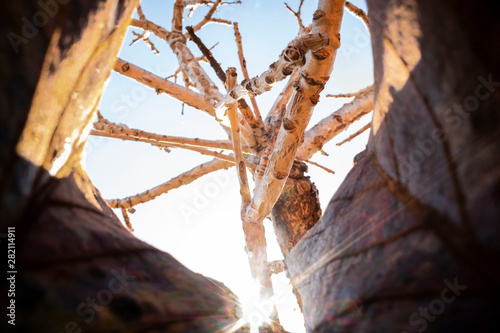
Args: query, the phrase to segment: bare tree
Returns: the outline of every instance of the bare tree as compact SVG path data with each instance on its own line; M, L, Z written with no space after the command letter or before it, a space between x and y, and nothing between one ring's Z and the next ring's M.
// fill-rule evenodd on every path
M169 29L149 20L139 4L137 8L139 19L132 19L131 27L139 29L132 44L142 41L156 54L160 53L149 38L151 33L166 43L177 58L180 67L175 74L164 79L124 59L118 59L114 67L115 71L154 90L159 94L166 94L209 115L225 130L227 137L216 140L182 137L147 132L111 122L99 114L90 134L123 140L139 141L168 150L174 148L186 149L214 157L213 161L202 164L177 176L153 188L129 197L108 200L109 206L121 210L127 227L133 231L129 215L136 205L147 202L171 190L187 184L214 171L235 166L240 185L241 203L241 218L252 275L260 284L262 298L274 295L270 275L283 269L276 269L276 263L270 264L267 259L263 220L268 216L272 216L279 244L285 257L291 249L318 220L321 214L317 190L309 178L304 176L308 164L316 164L310 158L336 135L347 129L349 125L371 111L373 106L373 93L371 86L359 92L336 97L354 97L353 101L330 115L306 131L313 110L332 71L337 51L340 46L340 28L345 7L365 19L363 11L342 0L329 1L320 0L312 18L312 25L305 28L301 16L302 0L296 12L286 3L285 7L298 19L299 31L268 70L250 79L246 66L238 23L216 18L217 8L239 4L220 1L190 1L176 0L173 9L172 25ZM223 69L196 33L208 23L225 24L233 28L244 80L238 83L236 68ZM272 90L274 83L283 80L289 80L264 119L254 97ZM183 16L192 14L200 5L209 7L208 12L200 22L192 26L183 27ZM201 67L200 62L208 62L219 80L224 84L226 91L219 91L211 76ZM188 45L188 40L193 41L202 53L203 57L195 57ZM255 184L253 194L249 187L247 169L252 174ZM177 84L177 77L182 74L184 86ZM275 314L275 328L279 331L279 323ZM288 195L280 197L285 187ZM245 99L250 98L250 105Z

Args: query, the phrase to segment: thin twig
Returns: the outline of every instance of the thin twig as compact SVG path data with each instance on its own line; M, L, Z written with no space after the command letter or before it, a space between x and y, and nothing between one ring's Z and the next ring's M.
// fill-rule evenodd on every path
M349 142L354 138L358 136L364 132L368 129L370 128L371 123L368 123L359 130L344 140L336 144L338 146L340 146L347 142Z
M203 176L212 172L222 169L227 169L235 164L219 160L214 160L202 164L173 178L166 182L153 188L141 193L121 199L107 200L108 205L112 208L119 208L128 209L136 205L150 201L161 195L166 193L171 190L186 185Z
M215 116L214 109L206 99L201 95L191 90L171 82L143 69L137 66L118 58L114 68L115 71L123 75L133 79L155 90L157 94L165 93L180 101L185 103L195 108L206 112L212 116Z
M238 23L234 21L233 26L235 37L236 42L238 50L238 55L244 79L249 80L249 76L246 64L246 60L244 56L242 44L242 38L238 28ZM256 120L258 124L262 129L264 126L261 114L254 96L250 96L250 98L255 115Z
M271 90L275 82L282 80L291 74L295 68L302 67L305 63L305 55L309 50L316 51L321 49L329 44L334 45L339 44L338 40L332 41L327 33L321 32L301 36L293 40L287 47L276 62L272 64L269 69L265 71L260 75L249 80L244 80L241 84L237 86L220 101L216 105L216 114L225 113L225 106L233 103L237 100L247 96L259 95L267 91Z
M108 137L131 141L140 141L152 144L161 143L161 141L145 137L140 138L139 136L132 134L135 132L142 132L135 129L129 129L122 126L111 126L106 124L94 123L94 128L103 132L109 134ZM168 148L180 148L197 152L201 154L217 158L226 161L234 163L234 158L230 156L221 153L195 146L185 144L173 143L167 143L163 141Z
M236 105L234 105L227 110L231 125L231 134L235 158L235 162L240 185L240 192L242 199L242 203L241 212L244 213L251 200L251 197L248 182L245 162L242 157L240 133L236 111ZM226 72L226 79L227 90L231 90L236 85L237 79L236 68L230 67Z
M216 61L211 52L204 44L201 40L195 33L194 29L190 26L187 26L186 29L188 33L191 40L195 43L216 73L220 80L224 83L226 82L226 75L218 62Z
M127 229L131 232L135 231L134 230L131 223L130 218L128 214L127 209L126 209L122 207L121 206L121 210Z
M322 120L305 133L304 140L297 152L297 157L306 160L308 160L328 142L337 135L347 129L350 124L359 119L364 115L371 112L373 108L374 94L372 89L371 89L343 106L338 110Z

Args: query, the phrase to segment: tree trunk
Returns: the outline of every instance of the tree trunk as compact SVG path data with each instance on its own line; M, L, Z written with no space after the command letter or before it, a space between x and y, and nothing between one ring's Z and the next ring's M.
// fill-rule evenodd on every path
M375 106L368 151L360 156L357 163L332 199L321 219L292 250L287 258L287 266L294 284L301 294L307 329L312 332L491 332L498 330L500 283L500 226L500 141L498 129L500 125L500 49L491 34L500 29L498 3L459 1L394 1L368 0L375 69Z

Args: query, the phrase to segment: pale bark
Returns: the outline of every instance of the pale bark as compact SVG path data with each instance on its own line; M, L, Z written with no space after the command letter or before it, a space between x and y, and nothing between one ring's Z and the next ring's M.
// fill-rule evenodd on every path
M256 190L253 200L246 213L246 217L249 221L260 222L269 214L274 204L280 195L287 178L296 155L297 149L303 138L304 132L312 113L313 108L319 102L319 94L323 89L333 68L336 52L340 45L339 34L343 14L344 0L335 1L319 1L318 10L314 13L312 35L322 36L330 41L327 47L308 54L306 65L302 68L296 89L283 120L282 125L262 181Z
M373 90L369 90L364 94L355 99L338 110L331 115L318 122L316 125L306 132L303 143L299 148L296 156L306 161L314 155L314 154L322 149L323 145L330 141L334 137L345 130L351 123L359 119L364 115L372 111L374 96Z
M271 90L275 82L281 81L292 73L294 69L303 66L306 60L305 55L310 50L314 51L336 42L332 42L328 34L321 31L298 37L292 41L282 53L277 61L270 65L269 69L265 71L260 75L249 80L244 80L241 84L236 87L215 105L217 115L225 113L226 105L230 105L237 100L247 96L259 95L267 91Z
M359 130L351 135L349 137L335 145L340 146L347 142L349 142L353 139L361 134L371 127L371 123L368 123Z
M249 76L243 51L242 40L241 34L240 34L237 22L233 22L233 27L235 35L235 38L238 50L238 56L244 79L249 80L250 78ZM259 126L262 128L264 127L261 114L254 96L250 96L250 98L255 115L256 120Z
M242 151L240 137L240 131L238 123L236 106L235 104L228 109L228 115L231 126L231 135L235 159L236 168L240 186L240 193L242 200L242 206L241 210L243 213L250 202L251 198L246 171L246 167L245 162L242 157ZM231 90L236 85L237 79L236 68L230 67L226 72L226 84L227 90Z
M161 195L166 193L171 190L186 185L203 176L212 172L223 169L227 169L235 164L226 161L218 160L214 160L202 164L173 178L166 182L144 192L121 199L117 199L107 200L108 205L113 208L121 208L128 209L136 205L150 201Z
M130 140L135 141L160 143L175 144L191 146L211 148L229 150L233 150L232 142L225 140L209 140L197 138L191 138L171 136L158 134L135 129L133 129L115 124L105 124L97 121L94 125L94 130L89 134L97 136L114 137L125 136L130 138ZM248 146L242 146L242 151L248 152Z
M265 121L265 126L270 129L281 126L281 123L277 124L275 123L277 118L282 118L283 114L283 106L286 110L286 106L290 99L293 94L293 87L298 78L300 73L300 69L295 69L293 73L290 76L287 83L271 108Z
M137 66L118 58L114 67L115 71L121 74L137 81L155 90L157 94L164 93L188 105L200 110L204 111L210 115L215 117L214 109L207 100L205 100L204 96L197 93L191 90L169 81L156 75Z

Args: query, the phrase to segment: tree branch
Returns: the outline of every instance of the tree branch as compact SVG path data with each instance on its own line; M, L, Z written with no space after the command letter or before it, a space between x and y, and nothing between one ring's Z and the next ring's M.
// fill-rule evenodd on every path
M235 158L235 162L240 186L240 192L242 199L242 206L241 211L244 212L251 200L250 191L248 184L245 161L242 159L242 155L240 137L240 133L237 116L236 105L234 105L228 109L228 114L231 126L231 134ZM226 76L227 90L231 90L236 84L237 79L236 68L230 67L226 72Z
M369 33L370 30L369 27L369 19L367 15L363 10L351 3L347 1L346 0L345 7L353 16L354 16L361 20L365 25Z
M263 178L246 213L246 219L255 223L260 223L270 212L280 194L285 183L296 155L297 149L304 136L304 132L312 113L313 108L319 102L319 94L323 89L333 68L337 50L340 46L339 33L343 14L344 0L320 0L316 11L313 16L313 32L310 36L317 36L330 41L324 49L318 48L308 55L306 65L302 68L300 76L297 82L294 94L283 119L281 128Z
M165 147L170 147L169 144L188 145L186 146L202 147L215 149L232 150L233 148L231 141L223 140L208 140L196 138L190 138L162 135L139 130L126 128L122 126L114 124L114 125L97 122L93 124L95 129L90 132L91 135L107 137L112 137L125 136L129 138L125 140L152 143L166 143ZM242 150L248 153L249 151L247 146L242 146Z
M153 188L141 193L121 199L117 199L107 200L108 205L112 208L121 208L128 209L136 205L150 201L161 195L166 193L173 189L186 185L203 176L212 172L223 169L227 169L235 164L226 161L214 160L202 164L178 176L173 178L166 182Z
M207 102L203 96L191 90L171 82L143 69L137 66L118 58L114 68L115 71L123 75L133 79L155 90L158 94L165 93L172 97L197 109L204 111L210 115L215 116L214 108Z
M372 123L368 123L359 130L351 135L349 137L335 145L340 146L347 142L349 142L354 138L358 136L364 132L368 129L370 128L371 124Z
M238 28L238 23L234 21L233 26L235 38L238 50L238 55L241 67L243 74L245 80L249 80L249 76L248 71L246 65L246 61L244 57L242 44L242 40L241 35ZM263 125L262 117L254 96L250 96L250 98L254 111L257 123L261 128L264 128L264 123Z
M286 7L297 19L299 26L299 34L300 34L304 33L306 29L303 24L301 17L301 8L303 4L304 0L300 0L300 2L299 7L297 12L293 11L289 5L286 2L284 3Z
M303 143L298 150L297 157L307 160L313 156L318 151L329 141L334 137L343 131L353 122L357 120L366 114L372 111L374 98L373 89L370 89L363 94L341 108L329 116L320 121L316 125L306 132Z
M282 53L279 59L275 63L271 64L270 68L260 75L249 80L245 80L239 85L230 91L216 106L216 115L225 113L225 105L229 105L242 98L247 96L258 95L270 90L275 82L280 81L292 73L295 68L305 65L305 54L310 50L318 50L328 45L330 41L328 34L321 32L312 34L304 35L293 40Z

